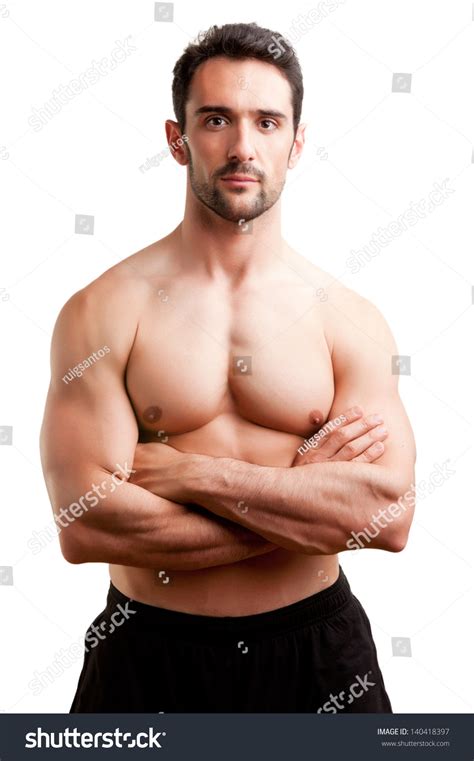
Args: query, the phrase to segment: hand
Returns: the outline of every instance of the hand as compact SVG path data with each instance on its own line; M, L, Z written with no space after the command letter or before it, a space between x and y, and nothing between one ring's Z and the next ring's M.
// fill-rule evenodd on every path
M179 475L179 467L183 467L193 455L181 452L166 444L159 442L151 442L147 443L138 443L135 450L133 465L134 472L128 481L160 496L172 499L165 492L164 481L169 481L170 477L177 479Z
M364 416L361 407L353 407L342 415L327 423L319 430L319 434L308 451L302 454L297 453L292 463L292 467L315 463L342 461L362 462L371 463L383 454L384 448L382 441L387 438L388 433L384 428L380 416L374 415Z

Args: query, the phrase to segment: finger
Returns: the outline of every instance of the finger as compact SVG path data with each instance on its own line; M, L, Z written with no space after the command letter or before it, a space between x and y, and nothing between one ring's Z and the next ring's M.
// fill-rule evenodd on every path
M338 416L344 424L347 422L349 423L361 417L363 413L362 407L356 405L350 408L342 414ZM324 418L323 413L317 409L315 409L310 412L310 421L317 426L317 431L321 429ZM324 425L328 425L328 423L334 421L326 421L328 422ZM336 418L332 419L336 421Z
M367 449L361 454L353 459L352 462L363 462L368 463L372 462L378 458L384 453L385 449L384 444L380 441L374 443Z
M368 433L383 422L381 417L375 413L373 415L363 416L351 423L341 425L336 429L332 429L325 434L325 439L320 443L320 447L324 446L324 452L329 458L340 452L344 446L358 438Z
M321 423L325 416L318 410L313 410L309 415L311 422L317 425L316 432L306 440L312 448L316 449L326 444L328 435L336 428L344 426L357 420L363 415L363 411L361 407L356 405L350 408L336 417L328 421L322 427ZM331 456L332 452L329 452L327 456Z
M384 441L389 434L387 430L382 424L372 429L367 433L349 442L340 449L334 456L334 459L350 461L354 459L372 446L376 441Z
M344 421L344 425L353 422L358 419L362 417L363 413L363 409L359 405L355 405L347 410L339 416Z

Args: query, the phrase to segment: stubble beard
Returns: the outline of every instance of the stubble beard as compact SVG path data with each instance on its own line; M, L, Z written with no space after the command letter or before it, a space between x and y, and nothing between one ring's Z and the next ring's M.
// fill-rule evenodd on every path
M219 183L223 180L219 177L209 182L197 180L190 153L188 153L189 161L190 184L193 191L198 200L225 220L236 223L242 220L249 221L259 217L273 206L280 198L285 182L281 182L280 187L274 187L267 192L260 182L259 192L250 200L244 200L240 203L232 203L219 187ZM248 192L245 188L234 188L233 197L242 196ZM230 169L226 174L231 174L234 170Z

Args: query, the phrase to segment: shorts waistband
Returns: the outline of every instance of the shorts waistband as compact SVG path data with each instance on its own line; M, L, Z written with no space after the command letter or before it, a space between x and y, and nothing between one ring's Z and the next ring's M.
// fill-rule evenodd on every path
M166 633L198 639L202 637L207 640L214 634L220 639L245 632L248 636L264 634L278 634L290 629L297 629L309 624L315 624L340 611L353 597L349 583L340 565L337 580L331 586L303 599L283 607L260 613L241 616L209 616L173 610L136 601L120 592L111 581L107 597L107 606L110 608L116 605L129 603L131 608L139 615L133 615L133 620L137 626L145 625L149 628L166 631Z

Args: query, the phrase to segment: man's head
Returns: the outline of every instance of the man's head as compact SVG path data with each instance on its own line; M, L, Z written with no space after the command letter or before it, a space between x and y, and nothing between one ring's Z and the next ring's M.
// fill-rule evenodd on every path
M187 139L182 149L173 152L180 163L189 165L189 176L191 187L197 199L221 217L234 222L253 219L272 207L279 198L285 182L286 170L298 161L304 141L304 126L300 124L303 90L301 70L293 48L279 34L252 24L230 24L220 27L214 26L199 36L198 41L188 46L174 68L173 101L177 122L167 121L168 143L175 142L180 135L186 135ZM229 179L229 175L244 176L254 181L241 182Z

